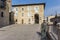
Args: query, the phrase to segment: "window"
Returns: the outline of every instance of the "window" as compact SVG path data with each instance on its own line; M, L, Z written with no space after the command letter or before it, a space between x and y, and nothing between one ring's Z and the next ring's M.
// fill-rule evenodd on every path
M14 16L17 16L17 13L15 13Z
M2 15L5 13L1 12L1 17L5 17Z
M16 11L18 11L18 8L16 8Z
M28 17L32 16L31 12L28 12Z
M30 18L29 21L30 23Z
M28 17L31 16L30 12L29 14L28 12Z
M28 20L29 22L30 25L30 21L31 21L30 19Z
M22 12L24 9L25 8L22 8Z
M37 6L35 7L34 8L35 12L38 13L39 9L39 7Z
M22 16L24 16L24 13L22 13Z
M17 12L16 15L17 17Z
M22 23L23 25L24 21L22 18Z
M37 7L34 7L34 10L39 10L39 9L38 5Z
M1 4L1 8L4 8L5 7L4 4Z
M29 6L27 8L28 12L29 11L33 8Z
M5 8L6 6L6 2L5 1L7 0L1 0L1 4L0 8Z
M30 6L28 6L27 9L29 11L33 10L34 9Z

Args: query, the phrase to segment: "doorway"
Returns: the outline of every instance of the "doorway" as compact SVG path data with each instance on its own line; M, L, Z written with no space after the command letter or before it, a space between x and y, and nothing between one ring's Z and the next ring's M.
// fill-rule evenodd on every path
M39 14L36 14L34 15L35 19L35 24L39 24Z
M22 18L22 23L23 25L24 21Z
M9 13L9 24L11 24L11 13Z

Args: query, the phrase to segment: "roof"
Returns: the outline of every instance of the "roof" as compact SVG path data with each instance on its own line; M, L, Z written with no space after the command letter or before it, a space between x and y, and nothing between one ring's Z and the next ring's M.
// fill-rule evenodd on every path
M12 5L12 7L23 6L27 6L38 5L44 5L44 9L45 7L45 3L35 3L31 4L22 4L16 5Z

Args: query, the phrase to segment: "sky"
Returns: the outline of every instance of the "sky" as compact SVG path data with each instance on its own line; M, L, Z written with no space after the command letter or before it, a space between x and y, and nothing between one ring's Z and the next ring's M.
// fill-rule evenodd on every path
M45 3L46 4L45 7L44 15L47 16L53 15L57 14L55 13L60 14L60 0L12 0L12 5L22 4L26 4L37 3Z

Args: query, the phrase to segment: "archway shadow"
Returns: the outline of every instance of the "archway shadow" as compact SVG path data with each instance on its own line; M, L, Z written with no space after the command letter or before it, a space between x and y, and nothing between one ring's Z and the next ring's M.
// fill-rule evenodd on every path
M10 26L15 24L11 24L7 25L3 25L1 26L0 27L1 28L5 27Z
M41 33L39 32L35 32L40 36L41 36Z

